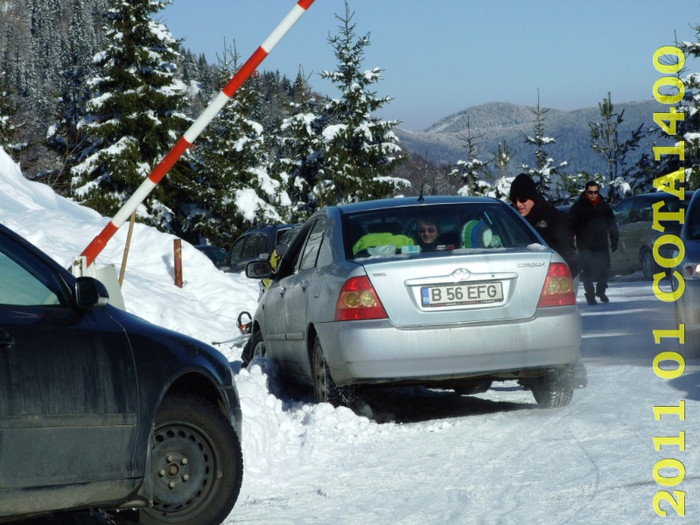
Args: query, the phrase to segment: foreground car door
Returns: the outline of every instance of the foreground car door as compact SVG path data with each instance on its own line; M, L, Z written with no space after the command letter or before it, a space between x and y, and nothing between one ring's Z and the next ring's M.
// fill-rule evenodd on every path
M320 260L320 266L331 263L329 251L323 244L327 221L324 216L319 216L314 223L299 255L294 274L282 280L287 289L284 301L284 322L286 358L295 364L298 372L305 375L308 364L308 347L306 339L308 325L315 320L308 319L309 302L317 299L323 277L317 269Z
M126 335L121 328L109 315L109 307L96 307L83 312L74 305L71 291L64 276L29 248L0 232L0 517L10 509L16 512L41 510L45 504L58 508L81 501L93 501L97 492L102 500L124 496L134 478L134 446L137 429L138 393L134 361ZM48 489L57 500L46 503L48 493L35 489Z

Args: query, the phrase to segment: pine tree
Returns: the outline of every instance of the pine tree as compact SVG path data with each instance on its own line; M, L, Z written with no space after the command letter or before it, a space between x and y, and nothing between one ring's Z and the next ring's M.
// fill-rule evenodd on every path
M610 93L598 105L602 122L589 122L591 141L591 147L606 163L608 168L607 175L607 181L610 186L611 192L609 196L613 201L620 196L629 191L629 185L627 181L628 171L624 169L627 155L638 147L640 141L644 135L642 130L643 124L633 131L630 138L624 141L620 140L618 127L623 123L624 109L620 113L615 113Z
M89 147L79 152L79 162L73 169L72 193L77 200L107 215L113 215L176 142L188 125L188 119L181 113L187 102L184 85L176 79L177 44L165 26L152 20L152 16L165 6L170 0L125 0L116 3L115 7L109 10L105 34L105 50L94 57L99 74L91 80L92 95L86 106L88 114L83 117L79 125L91 139ZM177 164L137 211L139 217L151 224L169 231L173 231L173 208L178 208L176 199L184 198L168 188L180 168Z
M370 44L369 35L357 38L348 3L345 1L345 16L335 15L340 22L339 34L328 38L338 60L337 71L322 71L322 78L330 80L340 92L340 99L329 99L324 110L328 120L322 134L326 141L323 172L324 179L320 180L314 190L320 205L343 203L390 196L399 189L410 185L408 181L391 177L391 172L398 161L402 158L397 138L393 132L398 122L382 120L372 115L391 100L387 97L377 97L371 87L381 79L381 68L362 71L361 66L365 48Z
M70 195L71 171L78 151L86 146L84 130L77 127L84 113L89 94L87 79L94 76L95 70L92 62L89 58L91 51L97 47L97 43L86 30L91 21L88 7L78 1L73 7L69 24L69 36L65 42L64 69L61 74L60 92L55 109L56 121L49 129L46 140L47 145L58 154L56 168L50 173L44 173L44 181L60 194Z
M324 117L316 113L319 102L309 86L308 81L300 70L292 88L292 100L289 104L289 110L292 114L281 123L279 136L281 152L277 160L275 168L281 179L286 180L286 190L291 202L291 215L285 219L290 222L304 221L318 208L318 201L312 190L317 186L322 165L324 144L322 136Z
M13 119L17 110L16 106L12 98L12 94L8 89L6 79L6 72L0 69L0 148L3 148L11 157L20 146L14 143L16 128Z
M459 178L463 185L457 192L460 195L471 196L482 196L488 194L492 191L491 185L482 178L486 171L486 164L481 160L477 158L477 141L480 137L473 134L470 124L470 117L467 115L467 126L465 135L462 138L466 155L466 160L458 160L456 164L450 172L450 175Z
M689 189L696 189L700 187L700 136L697 132L700 128L700 73L694 72L688 73L684 68L682 80L685 92L677 108L677 113L683 113L683 120L678 121L673 120L666 123L676 132L670 134L678 142L684 142L684 160L679 160L677 155L667 155L662 158L662 174L671 173L680 167L685 166L685 174L686 184ZM685 41L676 44L686 55L696 58L700 57L700 24L695 24L692 29L696 32L696 42ZM661 145L667 145L666 141Z
M558 196L556 191L558 178L564 176L563 170L568 163L565 161L556 166L553 159L547 154L546 147L556 142L556 139L545 135L544 126L544 121L551 108L541 107L540 102L539 91L538 89L537 102L537 106L528 108L535 118L534 123L534 136L525 135L525 143L535 147L535 167L533 168L525 164L521 166L523 171L527 173L534 179L541 194L549 196L552 200L556 200Z
M289 200L280 182L270 175L268 157L262 125L252 119L260 90L259 79L251 78L239 88L232 98L203 133L193 156L194 171L198 174L190 189L198 192L196 201L192 202L185 229L195 233L212 243L227 247L243 231L258 223L281 223L280 210L284 211L289 205ZM218 67L218 83L222 88L237 70L239 57L234 49L225 51Z
M508 168L513 156L510 148L505 139L497 145L497 151L493 155L492 163L496 166L496 178L508 177Z

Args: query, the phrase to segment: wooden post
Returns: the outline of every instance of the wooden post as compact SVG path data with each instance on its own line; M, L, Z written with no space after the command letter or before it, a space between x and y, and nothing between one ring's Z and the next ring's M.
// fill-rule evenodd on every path
M181 288L183 287L182 262L182 254L181 239L177 238L179 239L174 239L174 273L175 285Z

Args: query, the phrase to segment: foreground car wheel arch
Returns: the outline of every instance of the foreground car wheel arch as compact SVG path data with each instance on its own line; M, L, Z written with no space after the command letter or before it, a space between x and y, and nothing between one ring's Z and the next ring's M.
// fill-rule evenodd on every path
M242 481L243 462L240 442L234 429L226 419L212 404L197 396L185 394L172 394L165 398L155 420L151 441L151 468L149 473L153 490L153 507L140 510L140 522L146 524L196 523L204 525L221 523L231 511L239 494Z

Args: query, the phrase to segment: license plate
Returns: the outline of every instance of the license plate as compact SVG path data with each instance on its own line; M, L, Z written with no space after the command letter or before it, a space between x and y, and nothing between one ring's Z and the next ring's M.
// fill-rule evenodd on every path
M503 290L502 283L498 281L492 282L484 282L443 286L421 287L421 293L422 305L425 307L437 307L461 305L494 303L503 301Z

